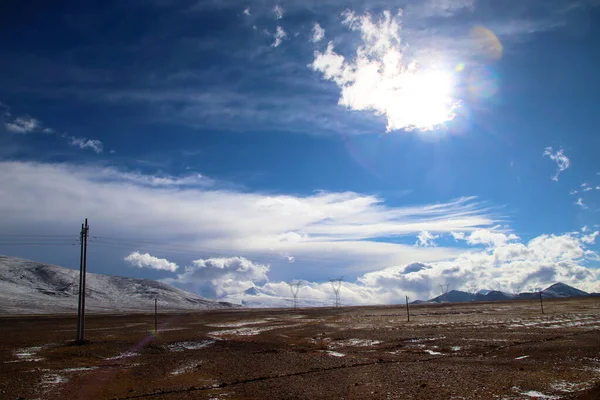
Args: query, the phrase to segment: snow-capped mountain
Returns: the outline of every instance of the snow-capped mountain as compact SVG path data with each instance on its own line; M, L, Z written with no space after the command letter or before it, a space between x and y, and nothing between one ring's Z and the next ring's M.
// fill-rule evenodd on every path
M77 311L78 298L79 271L54 265L41 263L13 257L0 256L0 313L64 313ZM158 298L158 307L162 310L193 310L231 307L231 304L215 302L158 281L87 273L86 278L86 311L97 312L132 311L136 312L145 311L150 312L154 310L154 299Z

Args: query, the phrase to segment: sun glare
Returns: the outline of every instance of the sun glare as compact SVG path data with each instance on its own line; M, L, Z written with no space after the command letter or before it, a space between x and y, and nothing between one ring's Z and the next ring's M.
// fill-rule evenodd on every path
M456 109L461 105L454 95L454 74L460 72L464 66L457 71L453 68L446 70L427 65L420 65L408 58L399 32L401 24L399 18L386 11L380 20L373 20L369 13L362 16L350 15L344 20L350 29L361 33L361 41L356 50L356 57L348 58L335 52L333 42L329 43L325 51L316 51L312 68L322 73L325 78L335 82L341 90L339 104L352 110L363 111L371 111L388 119L386 131L411 130L429 131L433 130L454 119Z
M454 112L458 103L453 97L454 80L452 74L440 70L418 71L402 74L400 81L389 90L386 111L391 126L407 126L424 131L430 130L454 118Z

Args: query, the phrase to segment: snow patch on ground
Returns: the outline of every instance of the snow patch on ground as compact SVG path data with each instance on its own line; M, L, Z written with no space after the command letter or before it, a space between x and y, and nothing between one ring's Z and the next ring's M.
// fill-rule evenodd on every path
M532 398L547 399L559 399L559 397L557 396L547 395L537 391L529 391L525 392L522 392L521 394Z
M213 340L204 340L200 341L188 341L173 343L166 346L170 351L179 352L187 350L196 350L204 348L210 346L216 342Z
M15 351L14 355L17 357L17 361L37 362L43 360L43 358L38 358L34 356L42 350L43 346L34 346L32 347L22 348Z
M530 398L543 399L552 400L556 400L560 398L561 397L551 395L547 395L543 393L537 391L531 390L524 392L521 391L522 389L516 386L512 386L512 390L519 393L520 395L529 397Z
M253 336L261 334L263 332L269 331L277 329L297 327L304 324L294 324L292 325L279 325L260 327L246 327L234 329L219 331L210 332L209 335L214 337L227 336Z
M423 338L413 339L407 340L407 342L412 343L420 343L429 341L433 341L445 339L446 337L442 336L444 337Z
M41 385L44 386L49 386L68 382L67 378L61 375L52 373L47 373L49 374L45 374L42 376Z
M98 369L98 367L94 366L90 367L82 367L70 368L59 370L62 372L66 373L77 372L86 371L90 371Z
M270 322L266 319L261 319L263 320L250 320L234 322L229 323L213 324L207 324L206 326L210 327L221 328L235 328L247 326L261 324Z
M523 355L525 356L516 357L515 360L520 360L525 359L531 357L528 355Z
M334 357L344 357L345 355L345 354L333 351L328 350L326 353L327 354Z
M428 349L425 349L424 351L429 354L432 355L443 355L443 353Z
M572 393L581 391L589 389L593 384L593 382L574 383L565 381L559 381L552 384L551 387L554 390L565 393Z
M451 349L451 351L456 352L460 351L461 349L461 347L459 346L452 346Z
M118 360L126 358L134 357L139 355L139 353L135 352L128 351L123 353L122 353L117 356L106 358L104 359L108 361Z
M383 342L378 340L360 339L348 339L346 340L341 340L331 344L331 347L369 347L377 345Z
M180 375L194 370L200 365L202 361L195 361L184 365L175 370L170 373L172 375Z

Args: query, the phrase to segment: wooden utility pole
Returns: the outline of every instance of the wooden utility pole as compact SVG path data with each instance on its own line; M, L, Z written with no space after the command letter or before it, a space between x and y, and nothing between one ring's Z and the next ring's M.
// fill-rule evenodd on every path
M80 259L80 275L79 286L78 317L77 336L76 343L83 344L85 340L85 301L86 273L87 251L87 240L89 229L87 217L82 227L80 237L81 242Z
M540 301L541 313L544 314L543 301L543 293L541 290L539 293Z
M155 308L154 319L154 333L156 336L158 332L157 327L157 298L155 298L155 305L154 310Z
M406 304L407 318L407 322L410 322L409 304L409 298L410 297L406 296Z

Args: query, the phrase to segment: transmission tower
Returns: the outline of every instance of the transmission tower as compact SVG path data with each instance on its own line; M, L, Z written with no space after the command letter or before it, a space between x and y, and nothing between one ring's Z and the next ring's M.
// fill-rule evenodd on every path
M442 297L442 301L447 301L447 295L449 288L449 284L440 284L437 286L439 286L441 291Z
M288 282L293 298L293 308L296 309L297 307L297 303L298 295L300 287L301 282Z
M331 284L334 293L335 299L335 307L341 307L340 292L342 285L343 277L336 279L330 279L329 281Z

